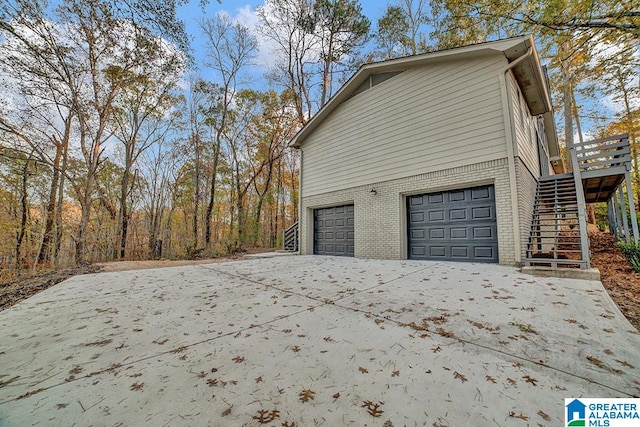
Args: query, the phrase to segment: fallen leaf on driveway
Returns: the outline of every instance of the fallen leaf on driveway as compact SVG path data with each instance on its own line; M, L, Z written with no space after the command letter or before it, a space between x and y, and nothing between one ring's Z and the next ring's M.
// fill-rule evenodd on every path
M546 421L550 421L551 420L550 416L543 411L541 410L539 410L538 413L538 415Z
M379 417L385 412L379 409L384 403L384 402L379 401L378 403L374 403L371 401L364 401L361 407L364 407L371 416L375 417Z
M526 421L530 418L528 416L521 414L523 413L517 414L515 412L511 411L509 414L510 417L512 417L516 418Z
M464 382L468 381L465 375L462 374L456 371L454 371L454 378L459 379L464 383Z
M299 394L299 400L303 402L307 402L314 399L315 392L312 391L307 389L308 390L302 390Z
M274 409L275 410L270 411L264 410L259 410L257 415L252 417L253 419L258 421L258 423L262 424L266 424L271 422L280 417L279 411Z

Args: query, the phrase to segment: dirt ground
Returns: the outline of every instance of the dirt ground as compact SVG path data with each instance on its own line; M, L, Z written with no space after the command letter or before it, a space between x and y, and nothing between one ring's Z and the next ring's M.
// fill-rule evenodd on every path
M6 282L0 282L0 311L12 306L70 277L81 274L87 274L103 272L111 272L158 268L215 263L243 259L245 254L265 252L273 250L256 248L243 253L235 254L231 256L212 259L180 260L153 260L131 261L118 261L73 267L54 271L45 272L34 275L24 276L19 279Z
M593 228L589 231L591 247L592 266L600 270L602 283L623 313L636 328L640 331L640 275L627 262L621 251L617 248L611 235ZM169 260L134 261L122 261L96 264L76 267L55 272L50 272L7 283L0 283L0 311L13 305L74 275L101 272L108 272L202 264L223 262L245 258L243 253L231 257L211 259L173 261ZM248 253L255 253L269 251L269 249L254 249Z
M612 235L593 229L589 229L592 267L599 268L601 275L601 281L611 297L616 303L628 320L640 331L640 274L635 271L626 260L621 250L616 247Z

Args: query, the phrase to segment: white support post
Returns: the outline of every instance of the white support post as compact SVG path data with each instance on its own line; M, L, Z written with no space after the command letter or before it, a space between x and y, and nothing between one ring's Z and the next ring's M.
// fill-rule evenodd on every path
M622 239L623 235L622 234L622 220L621 209L622 209L620 205L619 200L616 196L617 196L617 189L612 197L614 208L616 224L616 236L615 234L616 239Z
M612 204L611 199L607 201L608 221L609 229L609 233L615 236L615 222L614 217L613 206Z
M590 265L589 239L588 237L586 215L586 206L584 193L577 155L575 147L571 143L570 147L570 151L576 194L578 209L578 219L580 235L582 260L584 261L584 268L589 269Z
M637 222L635 206L635 202L633 196L631 178L628 169L625 173L625 177L629 207L630 216L632 224L633 235L635 244L638 244L638 238L639 240L638 231L638 226Z
M621 210L620 210L622 218L622 224L626 242L629 243L630 241L629 226L627 217L626 212L626 205L624 197L624 191L621 182L618 187L618 191L620 202Z

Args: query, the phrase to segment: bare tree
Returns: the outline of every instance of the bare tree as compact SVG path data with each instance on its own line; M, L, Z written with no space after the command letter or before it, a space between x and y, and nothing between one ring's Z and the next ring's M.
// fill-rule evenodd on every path
M319 41L315 34L315 19L313 15L313 0L266 0L264 6L260 7L257 12L260 18L261 24L258 30L262 35L273 42L277 49L274 53L277 57L275 68L271 74L271 78L286 90L290 90L293 95L293 101L299 122L306 123L311 115L316 109L311 93L313 86L312 71L319 58Z
M115 137L121 142L124 153L122 178L120 189L118 220L118 256L124 259L126 250L128 229L130 214L129 200L135 179L133 169L142 153L163 137L167 131L166 124L170 122L163 117L175 104L176 100L174 91L182 75L184 64L181 54L165 44L159 39L149 39L141 36L140 29L134 27L136 41L140 41L131 54L139 55L144 59L139 66L130 71L130 84L124 85L115 100L114 120L115 124Z
M213 18L205 19L200 22L200 26L205 36L208 60L207 65L217 72L221 81L220 86L220 97L216 97L215 88L209 86L209 103L206 111L207 121L214 130L213 163L209 176L209 199L205 214L205 244L210 247L211 241L211 220L215 200L217 176L221 145L224 133L228 125L229 111L234 101L235 95L238 89L238 80L243 69L252 64L258 48L257 40L244 25L232 22L227 14L218 14Z

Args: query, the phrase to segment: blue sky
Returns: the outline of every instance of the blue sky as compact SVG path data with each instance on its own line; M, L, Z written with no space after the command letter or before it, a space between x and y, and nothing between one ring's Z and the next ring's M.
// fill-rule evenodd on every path
M234 19L238 20L245 25L251 28L255 28L258 23L258 18L256 14L256 9L264 4L264 1L242 1L222 0L222 4L215 0L208 0L208 4L203 9L199 4L199 0L191 0L189 3L179 8L178 15L185 23L186 29L192 40L192 47L198 64L202 65L204 51L202 42L200 41L201 33L198 23L203 17L212 17L219 12L225 12ZM364 14L370 19L373 28L377 21L383 14L388 4L394 3L393 1L385 0L364 0L360 2ZM262 46L261 52L257 62L261 65L268 61L269 53L269 49ZM205 74L203 77L207 78L206 70L201 70Z
M208 4L203 8L199 4L199 0L190 0L188 4L181 7L178 12L179 16L185 23L186 29L192 40L191 42L197 64L200 68L201 76L206 79L215 81L217 78L212 71L203 66L205 55L203 44L201 40L201 32L197 22L204 17L212 17L217 13L223 11L236 20L253 29L258 25L258 18L256 14L256 9L264 4L264 0L256 1L257 0L240 1L224 0L220 3L216 0L208 0ZM264 73L272 60L269 47L265 45L258 34L258 39L262 42L260 53L256 61L258 68L249 71L253 87L267 84L264 80ZM383 14L388 5L396 2L393 0L361 0L360 3L364 13L372 23L372 30L375 29L378 20ZM597 101L604 109L604 113L612 116L618 107L609 97L601 97ZM590 119L585 117L583 125L588 132L593 125ZM593 104L594 100L581 101L587 106Z

